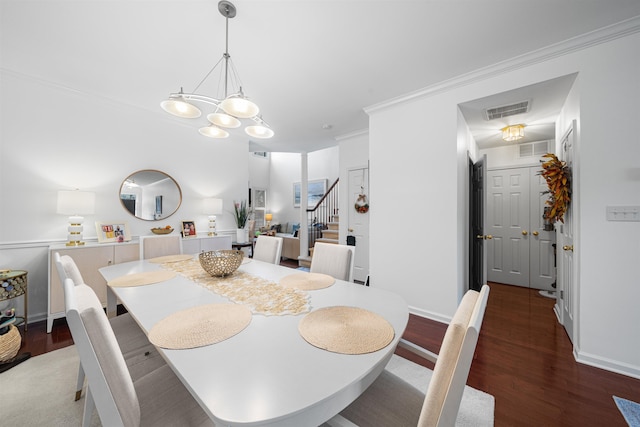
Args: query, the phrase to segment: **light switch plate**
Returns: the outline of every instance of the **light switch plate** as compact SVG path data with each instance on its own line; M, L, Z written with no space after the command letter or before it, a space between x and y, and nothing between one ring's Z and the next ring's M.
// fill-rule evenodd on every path
M640 206L607 206L606 211L607 221L640 221Z

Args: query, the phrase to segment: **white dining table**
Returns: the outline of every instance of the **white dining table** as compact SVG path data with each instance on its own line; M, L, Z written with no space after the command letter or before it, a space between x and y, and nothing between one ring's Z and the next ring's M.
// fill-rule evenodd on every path
M383 290L338 280L326 289L309 291L311 310L333 306L350 306L363 308L378 314L391 324L395 335L391 343L380 350L366 354L350 355L331 352L315 347L304 340L298 330L298 324L305 315L267 315L254 314L248 327L235 336L216 344L185 350L158 349L172 369L215 423L222 426L317 426L333 417L358 397L380 374L391 357L408 323L408 305L399 295ZM229 302L227 298L217 294L181 274L169 280L151 285L131 287L108 287L109 311L114 312L116 297L147 333L160 320L178 311L205 304ZM250 259L237 270L278 283L282 277L299 272L294 269ZM126 275L159 270L163 266L146 261L134 261L101 268L100 272L107 281Z

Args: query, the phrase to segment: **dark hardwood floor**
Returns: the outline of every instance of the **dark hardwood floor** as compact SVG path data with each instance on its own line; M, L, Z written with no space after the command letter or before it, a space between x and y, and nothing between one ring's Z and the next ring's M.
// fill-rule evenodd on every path
M615 395L635 401L640 401L640 381L575 362L570 342L564 330L557 322L552 310L554 300L542 296L535 290L491 283L491 291L476 353L467 384L495 396L495 426L627 426L611 396ZM51 334L46 334L46 322L32 323L25 334L21 352L29 351L34 356L73 344L65 319L57 319ZM412 315L404 337L437 353L447 325ZM431 368L430 364L400 350L399 354Z

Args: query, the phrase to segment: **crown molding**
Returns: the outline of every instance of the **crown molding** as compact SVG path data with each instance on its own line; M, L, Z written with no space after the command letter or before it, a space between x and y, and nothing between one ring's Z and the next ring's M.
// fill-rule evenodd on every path
M370 114L418 98L428 97L491 78L504 73L510 72L559 57L597 45L628 36L635 33L640 32L640 15L629 19L541 48L486 67L481 68L404 95L379 103L364 108L365 113Z
M347 133L336 136L334 139L339 142L356 137L361 136L368 135L370 129L366 128Z

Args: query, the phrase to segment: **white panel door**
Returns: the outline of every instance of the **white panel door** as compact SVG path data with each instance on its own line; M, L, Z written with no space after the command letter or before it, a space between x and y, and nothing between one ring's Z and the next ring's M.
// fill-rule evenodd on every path
M546 181L539 175L539 166L489 171L487 175L487 220L485 228L492 237L488 242L487 265L487 280L502 283L547 290L553 290L556 274L555 250L553 246L555 242L555 231L545 231L543 213L546 199L548 198Z
M361 213L356 211L355 204L360 194L365 194L369 202L369 189L368 168L350 170L348 177L348 226L349 234L355 236L356 240L354 267L354 280L358 281L365 282L369 273L369 213Z
M539 174L540 168L536 167L529 168L530 174L531 195L530 218L530 228L531 228L529 240L530 246L530 287L550 291L555 290L552 285L555 281L556 275L556 263L555 251L553 246L555 243L555 230L546 231L544 227L544 220L543 216L545 203L549 196L547 193L548 189L545 179Z
M573 216L572 203L575 203L575 195L572 194L572 201L568 206L564 216L564 223L557 223L556 226L559 231L559 245L563 245L558 250L559 254L558 275L558 284L559 298L556 303L561 306L561 321L571 341L573 342L573 338L575 307L577 288L574 272L574 220ZM572 126L562 140L560 159L564 161L572 172L573 162L573 155L576 142L575 135L575 119ZM571 172L571 180L573 180L573 175Z
M487 263L487 279L491 281L529 287L529 244L528 239L529 229L529 169L518 168L489 171L487 175L487 191L488 195L487 224L486 230L493 238L488 242Z

